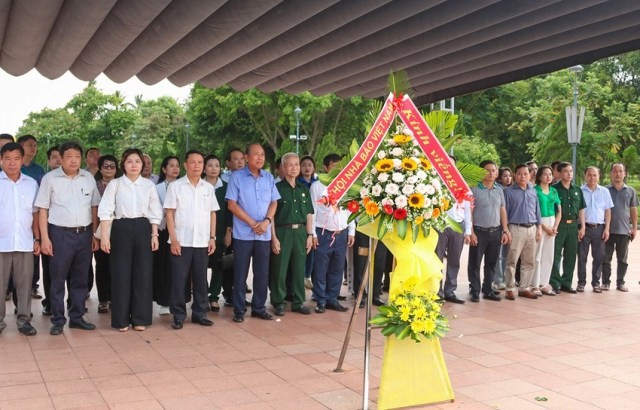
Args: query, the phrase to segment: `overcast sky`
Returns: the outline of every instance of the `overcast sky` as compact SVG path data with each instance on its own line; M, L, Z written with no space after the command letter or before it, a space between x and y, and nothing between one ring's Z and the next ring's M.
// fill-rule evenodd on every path
M15 77L0 69L0 133L9 133L14 135L30 112L37 112L46 107L53 109L62 107L76 94L80 93L87 83L78 79L68 72L63 76L54 80L49 80L38 73L35 69L20 77ZM165 95L174 97L182 104L188 96L191 86L177 87L166 80L152 86L145 85L135 77L122 84L116 84L101 74L96 81L97 87L107 93L112 93L118 90L126 97L127 102L133 103L135 96L141 94L144 99L154 99Z

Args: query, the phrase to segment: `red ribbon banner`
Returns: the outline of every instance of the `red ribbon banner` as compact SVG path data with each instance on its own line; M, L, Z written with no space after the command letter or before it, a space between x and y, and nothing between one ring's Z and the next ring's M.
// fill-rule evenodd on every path
M402 107L398 109L398 115L404 123L413 133L414 137L440 177L459 204L464 200L470 200L470 189L446 152L408 95L404 95Z
M336 204L347 192L373 158L378 148L382 142L395 116L396 111L393 94L390 94L387 99L372 128L364 141L353 158L327 187L327 199L329 204Z

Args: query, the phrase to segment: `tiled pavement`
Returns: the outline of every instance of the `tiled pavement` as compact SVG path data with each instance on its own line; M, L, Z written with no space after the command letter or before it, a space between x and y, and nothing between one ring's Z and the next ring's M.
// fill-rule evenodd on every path
M19 334L14 324L12 304L8 302L7 328L0 336L0 409L92 408L175 409L361 409L364 332L364 312L360 310L342 373L334 373L350 313L329 312L307 316L288 312L281 320L268 322L248 317L243 324L232 323L230 307L210 316L216 323L211 329L186 323L181 331L170 330L170 317L155 317L153 326L140 333L131 330L125 334L109 329L109 315L98 315L95 291L90 301L88 319L98 324L98 330L91 332L65 328L63 335L55 337L48 334L49 324L40 314L38 301L34 301L34 324L40 334L28 338ZM588 288L584 294L545 297L540 300L482 301L478 304L445 305L451 320L451 331L442 344L456 397L456 402L430 406L437 409L640 409L640 291L638 269L640 258L640 244L632 243L628 281L631 293L612 291L595 294ZM372 340L370 408L376 408L383 338L375 331ZM466 296L466 285L462 285L458 296Z

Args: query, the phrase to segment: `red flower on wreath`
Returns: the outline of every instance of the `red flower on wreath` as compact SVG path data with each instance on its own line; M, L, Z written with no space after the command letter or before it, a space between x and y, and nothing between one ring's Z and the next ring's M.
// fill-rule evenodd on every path
M406 210L402 208L399 208L394 211L393 216L396 220L402 220L406 219L407 215L407 211Z
M392 215L394 211L393 212L393 207L391 205L387 204L388 205L384 205L383 208L384 212L389 215Z
M347 208L351 213L355 213L358 212L359 208L359 204L356 200L352 200L348 202Z

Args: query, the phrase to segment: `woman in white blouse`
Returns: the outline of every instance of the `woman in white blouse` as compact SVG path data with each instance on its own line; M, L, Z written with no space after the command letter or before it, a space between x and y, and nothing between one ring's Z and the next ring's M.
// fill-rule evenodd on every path
M101 233L101 248L103 252L110 254L112 312L110 325L122 332L126 332L131 324L136 331L143 331L152 321L152 292L153 252L158 249L158 226L162 218L162 209L155 186L151 181L140 176L143 166L143 154L139 149L129 148L123 153L120 167L125 175L116 179L107 186L98 209Z

